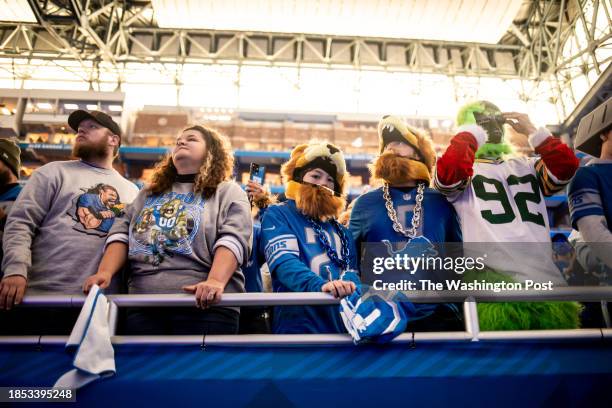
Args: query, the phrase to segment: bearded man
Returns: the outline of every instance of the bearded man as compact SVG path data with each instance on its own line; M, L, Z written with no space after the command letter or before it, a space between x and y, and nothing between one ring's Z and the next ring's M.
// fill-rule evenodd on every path
M266 259L271 273L274 292L328 292L339 298L349 295L356 289L355 282L342 280L343 274L356 268L356 252L352 238L348 230L338 222L337 218L346 205L345 195L348 176L342 152L335 145L324 143L311 143L298 146L293 150L289 161L282 166L281 171L286 183L286 202L268 207L262 221L262 236ZM345 331L337 306L279 306L274 308L273 333L340 333Z
M393 116L386 116L378 123L379 147L379 154L370 166L371 175L378 181L382 182L382 186L365 193L356 199L350 217L350 229L358 250L362 255L361 273L363 278L369 273L370 263L364 264L366 258L371 258L369 252L379 252L383 249L380 243L385 244L384 257L393 257L397 254L416 248L420 251L426 247L433 248L432 256L441 248L434 248L434 243L461 242L461 233L455 211L442 194L429 188L435 159L435 154L430 140L420 131L408 125L400 118ZM408 330L432 330L453 328L462 329L460 314L455 304L419 304L419 315L412 316L412 321L408 326ZM430 274L427 278L435 280L440 277ZM373 244L370 249L366 249L365 243ZM392 271L381 276L392 277Z
M112 164L121 142L121 128L104 112L77 110L68 117L69 126L78 133L72 153L80 160L51 162L37 169L30 178L15 202L6 222L5 235L11 237L3 242L4 256L2 264L3 279L0 283L0 309L10 309L21 302L26 290L30 293L59 294L80 294L82 281L96 272L108 231L74 227L80 225L78 210L79 197L97 185L111 186L126 203L130 203L138 192L137 187L113 169ZM64 332L73 322L63 318L66 314L61 309L53 315L39 320L35 326L29 326L25 319L14 318L11 322L0 326L4 329L12 329L11 325L20 326L23 330L16 331L36 334Z

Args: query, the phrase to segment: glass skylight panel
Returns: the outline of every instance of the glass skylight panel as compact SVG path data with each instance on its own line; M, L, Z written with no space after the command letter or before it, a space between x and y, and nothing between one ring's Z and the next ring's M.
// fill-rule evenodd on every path
M309 0L263 0L259 1L247 0L221 1L207 0L152 0L156 20L161 28L186 28L224 30L338 35L347 36L422 39L496 44L511 25L519 10L523 0L470 0L404 1L382 0L378 1L364 0L320 0L316 2Z
M5 22L24 22L33 23L37 22L34 14L27 0L0 0L0 21Z

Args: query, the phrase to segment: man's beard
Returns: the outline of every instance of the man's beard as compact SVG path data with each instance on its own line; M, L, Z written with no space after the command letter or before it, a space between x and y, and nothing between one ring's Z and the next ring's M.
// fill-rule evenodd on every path
M374 178L383 180L392 186L405 184L414 181L426 181L428 184L430 178L429 171L424 164L418 161L389 152L381 155L375 159L374 163L369 166L372 172Z
M1 170L0 171L0 189L9 184L12 178L12 173L10 169L9 168L5 168Z
M98 142L90 142L88 141L79 143L78 141L73 147L72 151L72 155L85 161L91 161L97 159L103 159L107 157L107 151L109 136L107 135L106 137Z
M301 184L295 198L296 206L302 213L319 221L326 221L331 218L338 217L341 211L345 208L346 200L342 197L336 197L330 192L322 188L311 185Z

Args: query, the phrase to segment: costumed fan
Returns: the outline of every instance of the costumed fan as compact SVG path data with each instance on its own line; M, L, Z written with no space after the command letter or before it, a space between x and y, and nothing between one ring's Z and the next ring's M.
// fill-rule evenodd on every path
M461 221L465 254L473 256L486 256L487 270L465 274L465 281L550 283L557 287L566 285L565 280L553 261L548 219L544 197L560 192L572 178L578 166L578 161L571 149L544 128L537 129L525 113L502 113L498 107L487 101L478 101L466 105L458 112L457 123L460 127L436 166L435 187L445 195L455 208ZM579 323L580 305L573 302L522 302L478 304L480 325L483 330L540 329L575 328ZM528 135L528 141L538 157L519 157L513 153L512 145L508 143L504 124L508 124L519 134Z
M368 275L372 273L372 259L379 256L390 258L407 256L411 257L442 255L435 243L461 242L461 232L455 211L442 194L429 187L435 160L435 153L430 139L421 132L405 123L401 118L394 116L384 116L378 124L379 144L379 154L370 165L372 176L382 182L382 186L363 194L356 199L350 218L350 229L360 253L362 281L369 282ZM443 330L462 329L460 314L456 304L418 304L420 321L413 316L413 320L408 326L408 330ZM397 281L396 277L403 279L403 272L387 271L382 276L388 281ZM435 280L441 276L431 272L424 275L413 274L409 279L421 276L425 279ZM365 247L364 243L375 243Z
M345 194L348 177L343 154L336 146L326 143L311 143L298 146L291 152L290 160L282 166L281 170L286 186L287 201L268 208L262 220L262 236L266 259L271 273L274 292L327 292L341 298L353 293L356 288L355 282L342 280L343 274L353 271L356 266L356 253L353 240L348 230L337 221L337 217L346 205ZM273 333L340 333L345 331L337 306L279 306L274 308Z

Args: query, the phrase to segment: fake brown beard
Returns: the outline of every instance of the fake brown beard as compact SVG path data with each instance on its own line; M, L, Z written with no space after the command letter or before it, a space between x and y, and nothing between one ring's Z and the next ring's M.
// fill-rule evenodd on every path
M378 179L382 179L390 185L400 185L412 181L425 181L429 184L430 176L429 171L425 165L418 161L397 155L393 153L384 153L377 158L371 166L373 177Z
M3 169L0 170L0 189L4 188L7 184L8 185L11 179L12 171L5 165Z
M335 196L326 190L309 185L300 184L298 192L295 197L296 207L304 214L320 221L326 221L331 218L338 216L345 207L346 201L344 198Z

